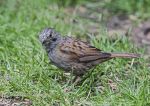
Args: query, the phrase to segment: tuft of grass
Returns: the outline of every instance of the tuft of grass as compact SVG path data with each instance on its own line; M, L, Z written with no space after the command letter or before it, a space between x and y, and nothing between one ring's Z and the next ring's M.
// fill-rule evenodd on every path
M149 91L150 87L150 82L149 78L150 74L149 69L146 67L145 60L141 58L139 59L115 59L104 63L94 68L92 73L85 75L85 77L88 76L83 82L80 86L74 86L71 81L71 76L64 75L63 71L50 64L49 63L48 57L45 51L38 40L38 34L43 28L48 27L53 27L63 35L68 34L80 34L81 37L86 37L87 35L85 26L87 21L86 22L78 17L74 12L70 15L66 14L65 8L59 8L57 4L52 4L51 1L41 0L32 1L28 0L23 1L19 0L7 0L0 8L0 30L1 28L0 35L0 95L7 96L20 96L31 100L33 106L53 105L68 106L86 106L109 105L113 106L120 105L128 106L135 105L141 106L142 105L149 105L150 93ZM100 27L99 33L94 38L91 34L91 43L98 48L109 52L114 51L128 52L143 53L142 50L137 49L130 43L126 37L118 38L115 42L108 39L107 34L104 28ZM72 23L74 18L78 19L80 23ZM116 84L116 90L112 90L111 84ZM113 82L109 82L110 79Z

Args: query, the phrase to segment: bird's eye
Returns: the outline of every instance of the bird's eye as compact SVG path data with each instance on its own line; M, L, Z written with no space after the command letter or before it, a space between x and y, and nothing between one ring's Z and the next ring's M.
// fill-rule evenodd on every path
M52 37L52 34L50 34L49 37Z

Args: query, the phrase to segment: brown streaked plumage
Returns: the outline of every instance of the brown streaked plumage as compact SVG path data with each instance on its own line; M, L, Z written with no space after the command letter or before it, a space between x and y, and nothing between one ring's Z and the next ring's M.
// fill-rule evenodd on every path
M124 58L136 58L140 56L138 54L128 53L108 53L96 48L95 47L90 45L89 43L74 39L75 38L67 37L63 37L57 32L53 29L49 28L45 28L41 33L39 37L39 39L45 48L52 63L58 67L64 70L69 72L73 71L74 74L78 76L80 76L84 74L90 69L95 66L105 61L109 60L113 58L119 57Z

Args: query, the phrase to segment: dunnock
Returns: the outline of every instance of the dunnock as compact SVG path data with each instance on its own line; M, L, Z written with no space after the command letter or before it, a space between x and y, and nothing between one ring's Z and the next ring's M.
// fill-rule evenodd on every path
M74 39L70 37L63 37L57 32L54 29L50 28L46 28L40 33L39 38L40 41L45 48L52 63L58 67L68 72L73 70L73 74L77 75L75 76L80 76L86 73L88 70L101 63L116 57L127 58L136 58L140 56L138 54L128 53L108 53L104 52L99 49L95 48L95 47L90 45L89 43Z

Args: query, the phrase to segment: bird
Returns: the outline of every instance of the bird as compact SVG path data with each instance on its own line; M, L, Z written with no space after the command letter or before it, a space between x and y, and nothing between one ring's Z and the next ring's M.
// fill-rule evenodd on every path
M45 49L52 64L65 71L66 72L71 72L76 76L82 76L86 73L92 68L93 68L97 65L114 58L137 58L141 56L139 54L131 53L113 53L105 52L91 45L90 43L82 41L83 40L76 39L72 37L66 36L64 37L58 32L53 28L44 28L39 34L39 40Z

